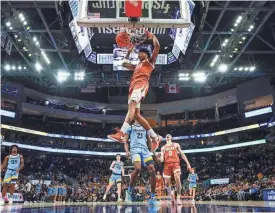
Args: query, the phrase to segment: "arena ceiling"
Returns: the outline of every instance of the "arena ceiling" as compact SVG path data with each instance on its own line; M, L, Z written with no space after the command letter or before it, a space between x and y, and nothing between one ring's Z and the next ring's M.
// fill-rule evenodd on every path
M152 76L151 87L161 88L168 83L176 83L192 93L192 88L203 88L207 91L217 91L227 88L234 87L237 83L261 76L267 76L274 77L275 63L275 2L269 1L210 1L196 1L192 21L195 25L194 32L185 55L181 54L176 62L168 65L158 65ZM11 41L13 47L9 56L5 48L1 48L2 79L16 81L33 88L42 88L53 91L60 87L64 89L85 87L88 83L99 88L109 87L127 87L131 76L131 72L114 72L111 65L99 65L87 60L83 52L79 54L69 27L69 24L73 18L68 2L64 1L47 1L43 2L21 1L1 1L1 30ZM97 31L91 41L92 49L99 53L109 53L113 51L114 36L106 37ZM85 77L83 81L69 80L61 85L56 81L57 70L65 70L73 75L75 71L85 70ZM179 80L179 73L183 72L192 74L197 71L204 71L207 76L205 83ZM159 34L161 45L161 53L166 54L171 51L173 44L172 40L167 40ZM218 72L221 64L227 65L228 70L224 72ZM41 72L37 71L36 62L41 63ZM8 71L4 68L7 64L11 66ZM20 19L19 14L24 14L24 20ZM242 15L242 20L236 20ZM45 55L41 54L42 49ZM6 26L8 21L10 25Z

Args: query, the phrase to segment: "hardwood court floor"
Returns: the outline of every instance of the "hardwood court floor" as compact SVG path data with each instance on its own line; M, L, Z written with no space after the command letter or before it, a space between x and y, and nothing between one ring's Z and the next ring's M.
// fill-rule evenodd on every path
M0 212L3 213L84 213L88 212L97 213L209 213L242 212L275 212L275 202L258 202L254 201L240 202L232 201L234 202L222 201L211 201L197 202L194 204L190 202L185 201L179 205L175 204L170 201L161 201L156 205L150 206L146 203L139 202L127 203L106 202L82 203L59 203L55 204L51 203L43 203L26 205L24 204L14 204L10 206L6 204L5 206L0 206Z

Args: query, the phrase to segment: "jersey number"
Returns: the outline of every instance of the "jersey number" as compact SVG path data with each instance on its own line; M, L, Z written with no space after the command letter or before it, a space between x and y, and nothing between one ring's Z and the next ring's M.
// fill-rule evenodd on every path
M168 154L168 156L172 156L172 151L169 151Z
M138 139L142 139L143 138L143 134L141 133L137 133L137 137Z
M17 164L17 160L11 160L11 164Z

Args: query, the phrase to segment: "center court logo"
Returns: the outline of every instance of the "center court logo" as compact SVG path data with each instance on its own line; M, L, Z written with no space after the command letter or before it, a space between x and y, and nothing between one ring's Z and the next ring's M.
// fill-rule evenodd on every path
M142 1L142 9L149 9L150 5L151 1L152 2L152 6L151 7L155 10L163 10L160 12L164 13L168 13L169 9L170 9L170 5L164 0L149 0L145 1ZM91 4L92 6L92 8L104 8L115 9L116 7L116 0L106 0L104 1L98 1ZM119 6L120 8L124 8L124 4L122 4L122 1L119 1ZM137 4L137 1L135 0L131 0L129 1L134 3L133 4L136 2ZM125 8L124 11L125 13Z

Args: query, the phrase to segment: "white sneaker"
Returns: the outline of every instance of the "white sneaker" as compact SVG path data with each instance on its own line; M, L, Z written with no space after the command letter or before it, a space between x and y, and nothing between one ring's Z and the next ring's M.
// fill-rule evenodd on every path
M10 200L9 198L9 203L7 204L12 205L13 203L13 198L11 198Z
M123 202L123 201L120 197L119 199L118 197L117 202Z
M65 200L62 202L65 203Z
M5 203L4 199L0 199L0 206L4 205Z
M192 199L192 202L195 203L195 201L196 200Z
M26 201L23 203L26 205L29 203Z
M106 200L107 195L105 194L104 193L103 200Z

